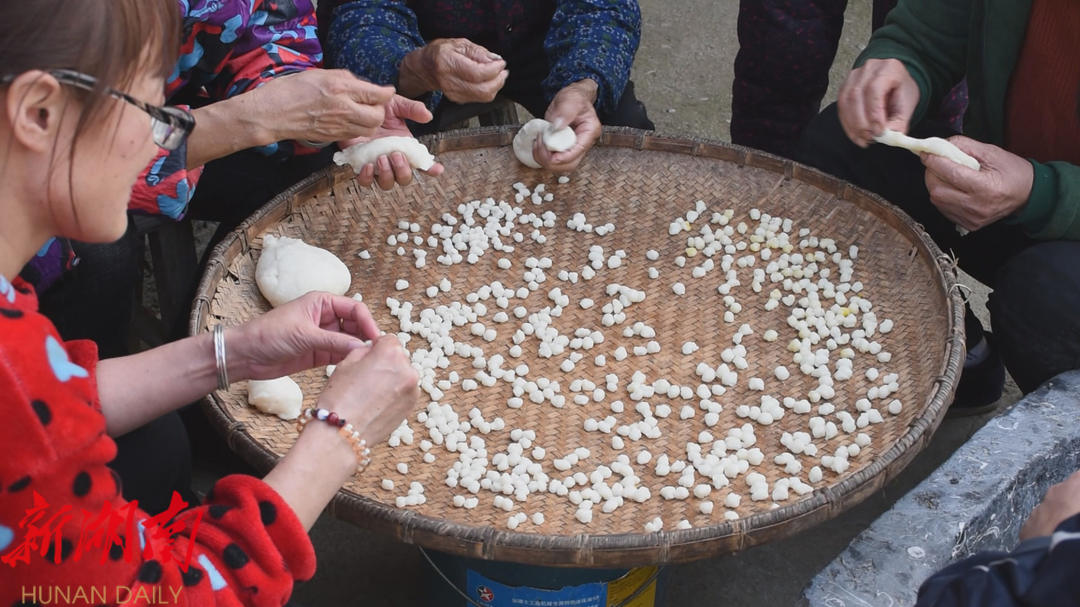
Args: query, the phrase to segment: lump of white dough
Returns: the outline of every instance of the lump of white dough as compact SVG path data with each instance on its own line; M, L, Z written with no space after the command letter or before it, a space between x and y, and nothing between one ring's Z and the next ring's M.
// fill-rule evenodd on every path
M541 136L545 147L554 152L562 152L571 149L576 142L576 135L570 127L555 130L550 122L537 118L526 123L515 136L513 142L513 148L515 155L522 164L532 168L542 168L533 156L532 152L536 138Z
M303 401L303 394L298 384L289 377L285 377L269 380L249 380L248 385L248 400L250 404L264 413L276 415L280 418L286 420L296 419L300 413Z
M943 157L968 168L978 171L981 165L975 158L969 155L947 140L939 137L932 137L924 139L915 138L886 128L880 135L873 137L876 142L895 147L906 149L915 154L923 152Z
M350 165L356 173L360 173L364 166L374 162L381 156L390 154L394 152L401 152L407 159L411 167L424 171L430 170L435 163L435 158L424 145L415 138L399 136L389 136L375 139L367 142L354 145L334 154L333 159L334 163L340 166Z
M351 273L344 263L332 253L324 249L312 246L298 239L265 235L263 239L263 247L255 272L256 282L261 292L274 308L312 291L325 291L342 296L351 285Z
M573 129L567 126L557 130L550 124L542 133L542 140L545 146L550 150L554 152L564 152L570 150L576 143L576 134Z

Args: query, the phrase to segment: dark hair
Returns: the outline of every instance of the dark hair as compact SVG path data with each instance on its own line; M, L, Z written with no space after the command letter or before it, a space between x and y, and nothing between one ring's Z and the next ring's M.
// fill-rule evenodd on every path
M139 72L146 71L167 75L174 67L179 51L180 20L177 0L23 0L18 2L0 2L0 19L5 31L0 40L0 72L15 75L31 70L70 69L88 74L98 79L98 88L85 94L83 114L76 132L81 132L103 108L105 86L125 90Z
M71 69L97 78L97 86L91 91L72 89L71 94L80 96L83 106L70 151L73 158L79 137L106 109L105 86L125 91L139 74L150 73L167 77L173 70L179 54L179 39L182 27L177 0L22 0L17 1L0 1L0 21L5 33L0 38L0 73L14 75L33 70Z

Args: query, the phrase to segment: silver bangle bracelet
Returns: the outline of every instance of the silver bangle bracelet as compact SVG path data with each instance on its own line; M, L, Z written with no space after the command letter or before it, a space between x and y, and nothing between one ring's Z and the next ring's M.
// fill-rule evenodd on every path
M215 358L218 386L218 390L227 390L230 383L227 371L226 348L225 342L224 327L221 323L214 327L213 333Z

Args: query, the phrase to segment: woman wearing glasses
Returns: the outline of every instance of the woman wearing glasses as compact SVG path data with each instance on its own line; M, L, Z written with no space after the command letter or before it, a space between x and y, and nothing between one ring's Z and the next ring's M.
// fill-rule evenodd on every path
M180 26L174 0L29 0L16 5L0 4L0 20L7 30L0 42L0 394L0 445L0 570L0 605L133 603L283 605L295 580L312 576L315 558L306 531L343 481L366 460L365 444L380 441L406 414L416 398L416 376L396 338L382 338L366 308L347 298L312 293L244 326L184 340L134 356L99 361L92 342L63 342L50 322L36 311L34 289L14 276L52 235L92 242L109 242L124 233L131 186L158 149L178 147L193 126L187 115L160 107L165 76L173 68ZM218 481L203 507L186 510L170 521L156 520L123 501L117 477L105 466L116 453L112 439L233 379L273 377L336 361L339 368L295 446L263 480L234 475Z
M128 231L114 243L102 244L56 240L37 254L19 274L37 289L40 309L66 339L92 339L106 358L128 354L139 281L143 271L144 222L197 219L219 222L212 245L276 194L330 163L331 148L312 147L362 136L393 134L394 123L407 134L402 118L424 121L431 117L422 104L395 96L393 89L362 81L346 71L320 69L321 47L314 33L315 14L311 0L178 0L182 19L176 64L167 77L164 90L169 105L186 104L197 124L189 139L156 154L136 180L128 207L132 217ZM165 416L117 439L118 455L111 465L123 478L124 495L154 513L167 508L173 490L189 495L192 443L197 447L196 456L225 469L246 469L230 455L198 410ZM386 168L376 175L373 166L357 177L363 185L378 181L384 189L411 180L413 173L401 154L379 160ZM186 284L178 277L159 293L174 310L186 309L194 295L197 279L193 271ZM170 339L186 335L185 313L179 312L164 336ZM165 249L164 254L182 259L186 251Z

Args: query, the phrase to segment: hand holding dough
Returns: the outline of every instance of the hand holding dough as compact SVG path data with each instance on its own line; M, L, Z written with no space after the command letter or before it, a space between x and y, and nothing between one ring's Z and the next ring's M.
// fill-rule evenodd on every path
M959 164L977 171L980 170L980 164L976 159L964 152L947 140L937 137L922 139L914 138L895 131L887 129L873 139L877 142L895 147L906 149L916 154L925 153L941 156Z
M519 161L523 164L532 168L541 168L540 164L534 158L532 152L536 138L540 136L546 148L553 152L563 152L569 150L576 144L577 138L572 128L566 127L557 130L553 128L554 125L546 120L537 118L529 121L518 131L513 141L514 152Z
M275 307L296 299L311 291L324 291L343 296L351 284L351 273L344 263L331 252L308 244L298 239L265 235L263 239L263 247L255 272L256 283L264 297Z
M333 160L338 166L351 165L355 173L360 173L364 166L375 162L381 156L388 155L394 152L401 152L406 158L412 167L424 171L431 169L435 163L435 158L424 145L414 138L399 136L389 136L375 139L367 142L354 145L334 154Z
M280 418L286 420L296 419L300 413L303 401L303 394L297 383L289 377L285 377L269 380L249 380L248 385L248 400L250 404L264 413L276 415Z

